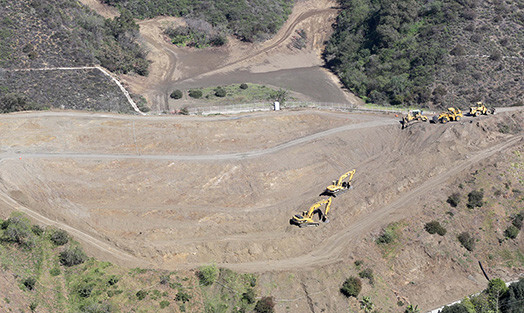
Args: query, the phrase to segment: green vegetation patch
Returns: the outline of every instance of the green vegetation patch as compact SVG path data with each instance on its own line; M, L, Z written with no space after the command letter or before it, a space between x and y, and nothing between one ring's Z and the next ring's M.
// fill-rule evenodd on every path
M178 1L160 0L156 1L142 0L103 0L104 3L132 12L133 16L142 19L168 15L178 17L186 17L194 24L206 24L205 27L209 27L221 37L225 34L230 33L245 41L252 41L264 39L277 32L279 28L283 25L291 11L294 0L240 0L236 1L222 0L190 1ZM191 37L199 36L194 31Z
M202 100L209 103L218 104L252 103L258 101L279 101L283 103L287 100L291 99L287 90L274 88L263 85L246 83L223 86L209 87L196 89L192 89L186 92L189 97ZM171 98L176 99L182 98L185 92L175 89L171 94Z

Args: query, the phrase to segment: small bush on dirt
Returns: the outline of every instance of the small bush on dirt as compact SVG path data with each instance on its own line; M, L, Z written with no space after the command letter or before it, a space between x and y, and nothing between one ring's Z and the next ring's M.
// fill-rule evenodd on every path
M160 302L160 308L163 309L169 306L170 304L170 302L165 300L164 300Z
M275 304L274 305L273 297L262 297L257 303L255 307L254 311L258 313L273 313Z
M183 94L182 91L177 89L178 90L174 90L170 95L170 97L174 99L178 99L182 98Z
M184 303L189 301L192 297L192 296L187 293L183 292L184 291L179 291L176 296L175 299L176 301L180 301Z
M376 239L376 243L379 244L389 244L395 241L395 240L397 236L394 229L392 227L388 227L383 230L381 235Z
M201 98L202 96L203 95L201 90L193 89L188 92L190 93L188 93L190 97L197 99Z
M513 225L511 225L505 230L504 234L507 238L514 239L518 236L519 230L518 228Z
M148 292L144 290L140 290L136 293L136 297L137 297L139 301L142 300L147 296Z
M111 275L108 280L107 283L110 286L112 286L118 283L119 279L118 276L114 275Z
M87 298L91 296L92 291L94 287L93 283L89 283L85 281L82 281L73 287L73 292L77 294L79 296L83 298Z
M363 263L364 265L364 261L362 260L356 260L354 263L356 267L360 267Z
M170 275L168 274L164 274L166 275L161 275L160 278L160 284L164 285L168 285L170 281Z
M28 277L24 279L22 283L28 290L33 290L36 283L36 279L33 277Z
M464 247L469 251L473 251L475 246L475 239L467 232L462 232L458 237L459 242L461 243L463 247Z
M67 249L60 253L59 257L61 265L68 266L68 267L84 263L86 261L87 257L85 253L82 249L81 247L76 246L74 247L68 247Z
M68 243L69 239L68 233L65 231L61 229L57 229L51 234L50 239L55 245L60 246L65 244Z
M184 107L180 109L179 114L182 115L189 115L189 112L187 107Z
M29 308L32 311L30 312L34 312L38 306L38 303L37 303L33 301L33 302L30 303Z
M517 214L512 218L512 225L516 227L517 229L521 230L522 228L524 217L524 212L521 212Z
M240 84L239 88L244 90L247 89L248 89L248 85L245 83L241 83L243 84Z
M110 313L114 311L111 307L111 305L107 303L90 303L81 308L81 312L84 313Z
M437 221L432 221L425 224L425 229L428 233L433 234L437 233L438 234L441 236L443 236L446 234L447 230Z
M374 283L374 276L373 271L371 268L367 268L358 273L361 278L366 278L368 279L370 284L373 285Z
M453 207L457 207L460 202L460 194L455 192L448 197L447 202L449 204Z
M44 229L39 225L33 225L31 229L34 234L38 236L42 235L44 231Z
M226 94L226 90L220 87L219 87L215 89L215 96L220 97L225 97L227 93Z
M31 225L28 219L20 215L16 215L11 217L6 221L4 222L3 227L5 227L4 236L4 240L11 242L14 242L27 247L31 247L33 240L33 234L32 230Z
M56 276L60 275L61 272L59 268L54 268L49 271L49 272L51 276Z
M347 279L346 280L343 284L340 290L340 292L346 296L346 297L350 297L352 296L356 298L360 292L362 288L362 284L360 279L356 277L352 276Z
M256 299L254 298L256 297L255 292L253 288L248 288L247 291L242 294L242 301L246 302L247 304L251 304L255 302Z
M217 267L213 265L208 265L210 266L206 266L200 267L197 273L197 277L199 278L201 286L202 285L207 286L211 285L215 282L218 277L219 271Z
M469 208L482 207L483 203L483 190L478 191L476 190L472 190L468 195L468 200L467 207Z

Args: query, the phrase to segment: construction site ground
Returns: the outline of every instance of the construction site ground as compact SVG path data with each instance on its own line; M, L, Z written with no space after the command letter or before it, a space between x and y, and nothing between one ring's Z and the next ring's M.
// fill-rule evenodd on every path
M82 242L90 254L129 267L137 266L170 269L187 269L212 262L241 272L257 272L270 281L280 281L279 275L309 273L301 277L324 277L314 283L332 287L340 285L341 271L357 257L355 250L371 244L382 228L393 222L423 214L425 204L438 200L447 184L479 162L496 158L523 146L522 131L503 133L497 131L497 125L511 120L515 127L523 127L521 108L511 108L497 115L477 118L467 117L460 122L441 124L417 123L402 131L395 115L323 112L314 110L269 112L244 115L205 117L145 117L66 112L21 113L1 116L0 123L0 207L4 219L13 210L21 210L38 222L64 228ZM456 292L482 288L484 283L480 274L467 281L452 269L434 269L423 254L407 251L398 262L420 278L426 288L413 290L411 296L426 308L441 304L444 299L455 300ZM352 168L356 169L354 189L333 200L330 224L304 229L289 224L289 218L320 199L319 193L342 173ZM437 277L446 279L449 285L445 290L431 286ZM392 286L405 285L391 276ZM289 289L289 297L305 291ZM332 272L338 273L326 278L323 273ZM336 287L329 294L338 295ZM438 298L427 298L437 292Z

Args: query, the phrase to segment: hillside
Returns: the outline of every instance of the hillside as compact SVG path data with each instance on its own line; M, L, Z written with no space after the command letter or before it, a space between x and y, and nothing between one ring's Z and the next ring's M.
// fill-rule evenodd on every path
M486 281L477 265L480 260L490 277L512 280L523 272L523 237L516 221L522 214L523 188L522 131L524 124L521 108L501 108L498 114L478 118L465 116L460 122L444 124L419 123L402 130L394 115L323 112L311 110L256 113L234 116L197 117L179 116L149 117L57 112L3 115L0 127L3 138L0 157L0 212L5 220L13 210L23 211L36 222L65 229L78 240L89 255L129 268L159 268L171 271L188 270L211 264L245 273L259 273L258 294L274 296L277 312L341 311L358 308L362 296L369 296L376 307L386 312L402 311L409 302L427 310L486 288ZM354 189L333 199L329 224L304 229L289 224L289 218L315 203L327 184L343 172L355 168ZM339 291L344 280L365 270L364 277L373 276L373 284L362 278L363 288L357 299L344 297ZM436 221L446 230L442 235L428 232L426 224ZM470 238L462 245L458 238L465 231Z
M241 0L237 1L219 0L179 1L162 0L158 1L136 0L102 0L107 4L128 10L136 17L142 19L168 15L188 18L198 24L206 23L205 28L212 28L223 37L230 33L245 41L252 41L266 39L271 35L276 33L284 23L293 6L293 0Z
M108 110L116 112L129 112L127 101L118 88L109 78L96 71L87 71L83 70L64 72L13 72L14 69L91 66L97 64L117 73L135 72L141 75L147 75L149 63L146 59L146 51L139 44L138 25L126 14L112 20L103 18L84 6L73 0L51 0L35 1L31 0L11 1L0 1L0 112L9 112L9 98L18 97L28 104L21 109L48 108L86 109L91 110Z
M425 1L403 0L399 1L339 0L343 9L336 22L333 36L328 43L324 55L328 67L338 75L342 81L351 91L368 101L380 104L412 104L427 107L439 107L458 106L464 108L479 100L497 106L522 105L524 85L522 78L524 54L524 5L517 1L485 1L467 0Z

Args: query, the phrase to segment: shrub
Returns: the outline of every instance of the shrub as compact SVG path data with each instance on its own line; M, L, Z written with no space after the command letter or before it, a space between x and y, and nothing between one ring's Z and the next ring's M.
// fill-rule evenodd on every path
M91 296L92 291L94 287L93 283L90 283L83 281L74 286L73 289L74 293L83 298L87 298Z
M469 208L482 207L483 203L483 190L478 191L476 190L472 190L468 195L468 200L467 207Z
M496 51L492 53L489 57L490 60L495 61L500 61L502 58L502 54L498 51Z
M346 280L343 284L340 290L340 292L346 296L346 297L350 297L352 296L356 298L360 292L362 288L362 284L360 279L356 277L352 276L347 279Z
M30 223L28 219L21 216L12 216L4 223L3 227L6 227L4 232L4 236L6 241L14 242L24 246L31 247L32 244L33 234Z
M76 246L74 247L68 247L67 249L60 253L59 257L61 265L68 266L68 267L80 264L85 262L87 258L87 257L85 253L82 249L81 247Z
M524 212L520 212L513 217L512 221L512 225L516 227L518 230L522 229L523 222L524 216Z
M463 247L464 247L469 251L473 251L475 246L475 239L467 232L462 232L458 237L459 242L461 243Z
M112 286L116 284L119 280L118 276L114 275L111 275L108 280L107 283L110 286Z
M207 286L211 285L215 282L218 277L219 271L217 267L213 265L208 265L210 266L206 266L200 267L197 273L197 277L199 278L201 286L202 285Z
M190 90L188 94L189 94L190 97L197 99L202 97L202 91L197 89L193 89L191 90Z
M242 301L244 301L248 304L250 304L254 303L256 299L255 298L255 293L253 288L248 288L247 291L242 294Z
M189 115L189 112L187 107L184 107L180 109L179 114L184 115Z
M24 279L22 283L28 290L33 290L36 283L36 279L33 277L29 277L25 279Z
M275 304L274 305L273 297L263 297L257 302L255 306L254 311L258 313L273 313Z
M432 221L425 224L425 229L428 233L433 234L437 233L441 236L443 236L446 234L447 230L437 221Z
M166 275L161 275L160 278L160 284L165 285L169 284L170 280L170 275L168 274L164 274Z
M226 94L226 90L220 87L219 87L215 89L215 96L220 97L225 97L227 93Z
M170 95L170 97L174 99L178 99L182 98L183 94L182 91L177 89L178 90L174 90Z
M469 312L466 307L462 304L461 303L457 303L450 306L446 306L442 309L441 313L467 313Z
M447 202L449 204L453 207L457 207L460 202L460 194L456 192L455 192L448 197Z
M160 308L163 309L170 305L170 302L168 301L164 300L160 302Z
M458 44L450 51L451 56L452 55L457 56L461 56L465 54L465 49L462 45Z
M241 83L243 84L240 84L239 88L244 90L247 89L248 89L248 85L245 83Z
M54 268L49 271L49 272L51 276L56 276L60 275L61 272L59 268Z
M37 303L33 301L33 302L30 303L29 307L32 313L33 312L34 312L37 307L38 307L38 303Z
M511 225L505 230L504 235L507 237L511 239L515 239L518 235L519 231L519 229L513 225Z
M496 299L498 298L507 291L508 291L508 288L503 280L499 278L494 278L489 281L487 289L486 288L486 293L491 297Z
M58 229L54 231L50 237L50 239L55 245L60 246L65 244L68 243L69 239L68 233L65 231L61 229Z
M42 235L44 231L44 229L39 225L33 225L31 229L34 234L38 236Z
M110 305L111 304L105 303L90 303L81 308L81 312L84 313L109 313L113 312L113 310Z
M140 290L136 293L136 297L137 297L139 301L142 300L147 296L148 292L144 290Z
M374 283L374 276L373 271L371 268L367 268L358 273L361 278L366 278L368 279L370 284L373 285Z
M184 303L189 301L192 297L192 296L182 291L179 291L176 296L175 299L176 301L180 301Z

